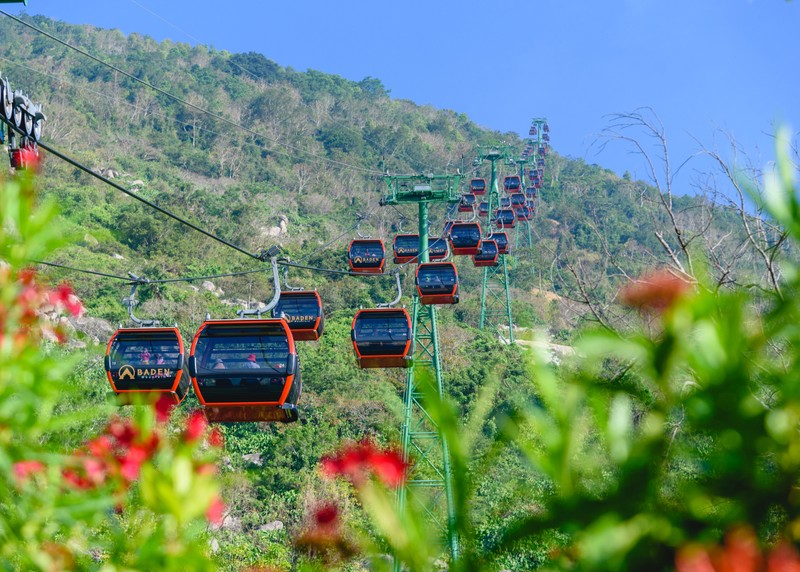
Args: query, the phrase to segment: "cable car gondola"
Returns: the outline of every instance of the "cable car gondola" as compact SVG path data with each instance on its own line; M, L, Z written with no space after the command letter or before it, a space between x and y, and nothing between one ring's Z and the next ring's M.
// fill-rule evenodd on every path
M533 216L535 205L535 201L531 199L530 199L526 201L526 206L530 209L531 213L531 216Z
M428 249L429 259L433 261L443 260L449 256L449 248L448 241L443 237L429 237L429 245Z
M519 207L525 205L525 194L520 192L512 194L510 198L511 201L510 204L511 207Z
M497 214L495 221L497 225L501 228L512 228L515 226L515 222L516 218L514 210L510 209L500 209Z
M474 195L481 195L485 194L486 190L486 183L485 179L480 178L476 178L471 180L470 185L470 192Z
M504 178L504 188L506 192L513 192L519 190L521 186L520 178L517 174L512 176L508 176Z
M475 195L468 193L462 195L461 199L458 205L458 212L473 212L476 199Z
M501 197L500 202L500 208L510 208L511 206L511 198L506 196L505 197Z
M410 355L412 343L411 318L405 309L390 308L360 309L353 319L351 337L360 368L406 368L410 366Z
M475 267L488 267L497 265L499 250L497 243L493 240L481 240L481 253L472 256L473 263Z
M472 255L478 253L481 237L481 228L479 222L457 222L450 228L450 240L452 247L453 255Z
M383 241L378 239L356 239L351 241L348 250L348 258L351 271L358 274L379 274L383 273L385 262L385 247Z
M509 254L509 241L507 233L495 231L489 234L486 240L493 241L497 244L498 254Z
M236 319L232 320L207 320L199 328L192 343L188 365L195 391L210 422L270 421L291 422L298 419L297 405L302 389L301 374L293 337L288 322L283 319Z
M450 230L455 222L457 221L453 220L447 220L445 223L443 230L442 237L446 239L449 239L450 235Z
M419 256L419 243L420 239L419 234L397 234L393 241L393 262L396 264L404 264L412 261Z
M178 328L164 328L144 327L136 328L118 329L112 336L108 344L104 364L108 379L114 392L123 404L131 403L133 395L152 396L169 395L176 404L180 403L187 394L190 383L189 377L184 369L184 343Z
M455 264L451 262L434 262L432 263L423 263L418 266L416 274L416 284L421 304L457 304L459 300L459 282L457 270Z
M531 209L527 206L523 205L515 209L515 215L518 221L529 221L531 217Z
M486 201L482 201L479 203L478 212L479 216L487 216L488 214L488 202Z
M527 200L528 199L535 199L537 195L537 191L535 187L531 185L531 187L526 188L525 195Z
M272 310L272 318L284 318L288 324L295 341L311 341L318 340L324 331L324 317L321 297L316 291L290 290L281 292L280 297L276 305Z

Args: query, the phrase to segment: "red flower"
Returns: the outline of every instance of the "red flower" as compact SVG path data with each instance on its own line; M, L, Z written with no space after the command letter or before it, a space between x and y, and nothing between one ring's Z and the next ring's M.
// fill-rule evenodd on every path
M43 471L45 467L44 464L39 461L31 460L25 460L14 463L13 470L15 478L20 484L28 479L33 474Z
M339 511L338 506L332 503L326 503L317 508L314 514L315 523L320 526L326 527L338 525L339 515Z
M160 397L154 404L156 418L159 423L163 423L167 421L176 405L173 399L169 396L165 394Z
M187 423L185 434L185 438L187 442L194 442L202 436L208 426L208 422L204 414L201 410L196 410L191 413Z
M148 457L148 450L144 447L137 445L132 446L118 459L120 463L120 473L129 483L137 479L141 466Z
M783 540L770 552L767 561L767 572L800 572L800 558L796 549Z
M106 435L101 435L87 443L87 448L90 454L96 457L102 458L108 456L112 451L112 447L113 445L110 437Z
M138 430L134 428L130 421L125 421L118 419L111 421L107 429L107 432L114 437L120 446L127 446L131 444L138 434Z
M224 436L222 432L219 427L214 427L211 431L208 440L209 444L213 447L218 448L222 448L224 445Z
M347 446L334 456L326 456L321 459L321 468L328 477L343 476L351 481L354 485L359 486L370 475L374 475L386 485L392 487L398 487L404 482L407 466L398 452L393 450L379 451L370 441L363 441L356 444Z
M646 313L652 312L660 314L670 307L689 290L689 283L666 270L659 270L646 275L624 287L620 292L620 298L622 303Z
M75 471L71 469L66 469L62 471L62 476L67 483L78 489L82 489L84 490L92 488L92 483L86 478L80 475Z
M50 292L49 297L50 303L57 307L64 307L73 317L79 317L83 314L85 310L83 306L68 284L63 283L54 291Z
M395 488L401 486L405 480L407 465L397 451L386 451L372 455L370 462L373 470L380 480L381 480L388 486Z
M222 500L218 495L211 502L205 513L207 520L212 524L218 526L222 524L224 516L225 506Z

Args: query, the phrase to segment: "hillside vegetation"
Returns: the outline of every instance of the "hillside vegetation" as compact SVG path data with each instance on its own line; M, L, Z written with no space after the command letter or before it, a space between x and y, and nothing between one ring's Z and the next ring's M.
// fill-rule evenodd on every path
M361 230L390 240L394 232L414 229L414 210L380 207L383 173L452 172L461 167L469 178L474 146L502 141L523 148L518 135L482 129L463 114L393 99L377 78L356 82L314 70L299 73L256 53L238 54L58 22L35 16L30 22L191 104L179 103L7 19L0 19L0 41L4 49L3 71L15 88L44 103L48 119L43 140L142 196L253 253L279 243L285 255L317 268L346 269L345 245L355 234L356 213L369 214ZM230 516L222 529L212 532L218 565L225 570L267 563L288 569L297 558L289 539L304 526L308 508L325 498L336 498L345 508L344 518L368 527L366 518L349 490L319 478L318 459L345 442L371 438L383 445L398 443L401 434L403 372L356 368L349 331L355 309L394 298L394 282L293 269L288 281L321 291L328 322L322 340L300 346L304 385L300 422L290 426L255 425L226 426L222 493ZM654 266L669 263L664 244L681 253L680 239L653 232L671 226L670 213L657 206L658 188L558 154L558 126L553 126L555 151L547 160L545 184L533 224L534 244L514 253L513 304L515 325L544 331L562 342L573 342L577 324L587 320L612 321L625 315L614 300L621 284ZM57 203L67 242L50 261L117 275L133 272L150 279L209 275L257 268L259 263L170 220L52 156L46 156L42 176L43 198ZM486 380L497 380L497 390L478 450L498 434L495 419L512 410L539 405L540 397L530 381L523 352L477 330L481 272L461 262L462 304L440 312L445 383L461 417L469 419ZM206 316L231 317L242 304L272 297L268 273L213 280L213 291L197 284L173 283L141 288L139 314L178 324L189 338ZM507 521L550 497L553 486L530 469L521 450L504 447L478 478L474 508L478 542L492 543ZM756 256L735 250L747 237L735 210L717 208L704 197L677 194L671 206L681 228L703 229L708 237L725 236L715 257L734 260L726 281L761 283L764 279ZM104 401L108 392L100 358L105 340L88 345L70 382L77 390L58 412L88 411L79 424L53 438L65 452L81 445L101 417L92 407ZM68 278L92 316L118 324L128 318L120 300L129 293L124 282L46 268L53 282ZM522 547L502 565L519 570L531 569L544 560L555 539ZM433 212L435 234L446 214L441 206ZM414 279L406 270L404 304ZM183 407L198 405L193 395Z

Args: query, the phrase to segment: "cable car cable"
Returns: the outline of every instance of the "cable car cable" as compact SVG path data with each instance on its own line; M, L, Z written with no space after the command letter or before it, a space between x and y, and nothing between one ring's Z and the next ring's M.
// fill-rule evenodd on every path
M109 179L93 171L81 163L58 151L52 147L41 142L37 142L38 146L94 177L150 207L175 220L218 242L252 258L263 262L263 255L252 253L212 233L205 230L174 213L153 203Z
M243 130L256 137L264 139L276 144L321 161L369 174L383 175L383 172L353 165L325 157L316 154L269 137L234 121L193 104L127 72L93 55L88 52L61 39L23 20L0 9L0 13L25 26L57 42L62 45L79 53L157 92L184 105L211 117Z
M166 283L189 282L227 277L233 277L265 272L263 268L237 272L191 277L183 277L164 279L145 279L135 280L128 276L122 276L85 269L65 265L46 261L32 260L33 263L72 271L82 273L115 279L131 283L162 284Z

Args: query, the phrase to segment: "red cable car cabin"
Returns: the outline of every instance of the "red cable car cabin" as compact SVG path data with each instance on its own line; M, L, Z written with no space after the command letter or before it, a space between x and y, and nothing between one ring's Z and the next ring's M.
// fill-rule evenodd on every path
M473 255L472 259L475 267L489 267L497 265L499 254L499 249L497 243L493 240L483 240L481 243L481 253L479 254Z
M504 178L504 188L506 192L512 192L516 191L520 189L521 185L520 177L517 174L512 176L508 176Z
M476 199L475 195L468 193L462 195L461 199L458 205L458 212L473 212L474 206Z
M410 355L412 343L412 332L411 319L406 309L386 308L359 310L352 321L351 337L360 368L406 368L410 366Z
M210 320L203 323L197 332L192 343L188 365L196 393L208 419L213 422L271 421L292 422L298 419L297 403L302 389L301 374L293 337L287 321L281 319L241 319L237 320Z
M272 312L273 319L283 318L288 324L295 341L311 341L318 340L324 332L324 317L322 301L318 291L282 291L278 301Z
M479 222L457 222L450 228L450 240L452 247L452 251L454 255L472 255L478 253L481 239L481 228Z
M185 353L183 340L177 328L131 328L117 330L108 342L104 365L112 389L122 404L132 403L134 394L150 397L167 395L177 404L183 400L188 391L190 380L184 368Z
M498 227L503 228L513 228L515 225L516 218L514 210L510 209L501 209L497 211L495 222Z
M486 201L481 201L479 204L478 212L479 216L487 216L488 214L488 202Z
M529 221L531 217L531 209L527 206L523 205L515 209L515 215L518 221Z
M526 188L525 194L526 198L531 200L536 199L537 195L537 191L535 187L531 186L531 187Z
M356 239L350 242L348 250L348 259L351 271L358 274L379 274L383 273L385 262L385 247L383 241L378 239Z
M498 250L498 254L508 254L510 250L509 247L509 241L507 233L503 232L499 232L495 231L488 235L487 240L495 242L497 246Z
M429 237L429 245L428 249L429 259L433 261L443 260L449 256L449 248L448 241L443 237Z
M459 282L457 270L455 264L451 262L434 262L418 264L415 281L421 304L457 304L459 300Z
M393 241L393 260L394 264L403 264L411 262L419 256L419 244L420 238L419 234L397 234Z
M486 183L485 179L481 178L476 178L471 180L470 185L470 192L474 195L481 195L485 194L486 190Z

